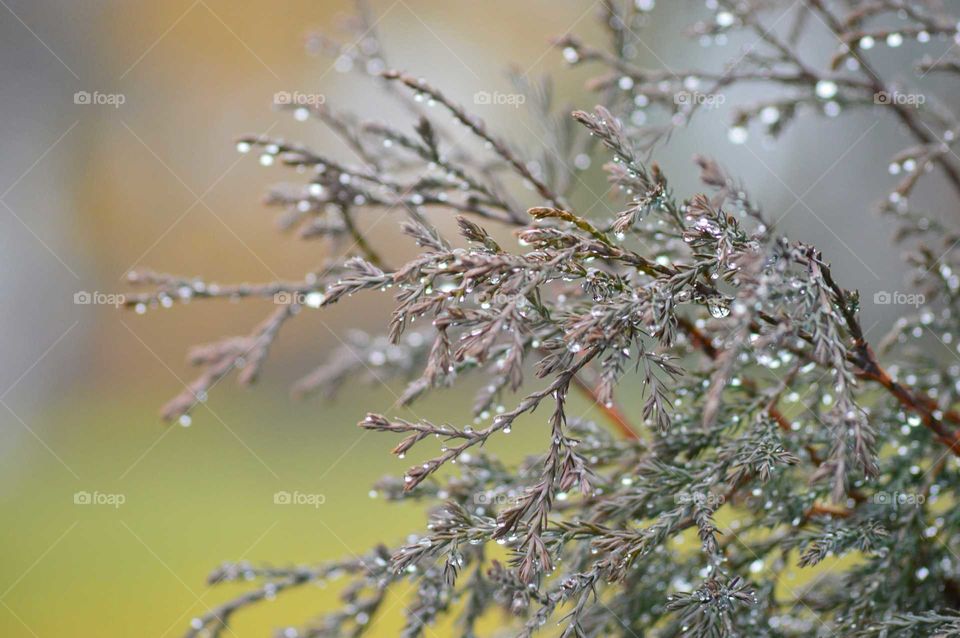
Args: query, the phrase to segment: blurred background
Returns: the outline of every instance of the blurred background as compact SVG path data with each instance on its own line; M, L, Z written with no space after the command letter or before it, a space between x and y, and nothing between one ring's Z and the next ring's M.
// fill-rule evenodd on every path
M319 363L347 329L383 330L390 297L375 295L297 318L286 327L255 389L242 390L231 379L220 384L188 428L161 424L157 409L196 375L183 360L188 346L248 331L270 311L270 302L206 302L138 315L106 305L74 304L76 292L123 292L128 270L145 267L227 283L296 279L324 260L324 244L299 241L275 231L275 211L260 204L267 186L293 177L281 167L265 167L233 150L239 134L268 132L330 151L342 150L320 123L301 123L271 107L276 91L322 93L332 108L355 108L365 118L385 115L370 82L334 69L332 60L307 54L303 43L312 31L331 32L352 7L346 0L166 0L0 0L0 136L0 286L4 299L0 330L0 636L181 636L191 619L240 589L207 589L204 577L222 561L243 559L276 564L319 561L363 552L380 540L393 545L422 526L422 512L414 506L386 506L367 494L381 474L400 474L409 463L389 456L390 437L365 435L354 425L368 411L389 411L401 387L349 388L335 403L289 401L288 386ZM893 180L886 173L887 158L907 143L895 127L873 127L874 114L800 119L775 146L756 135L737 147L728 142L724 109L702 113L656 154L680 195L696 192L693 152L712 154L740 177L791 237L820 246L848 287L859 287L865 299L877 291L902 289L902 262L888 240L893 227L870 210ZM590 108L595 98L582 88L590 71L566 69L548 38L572 32L598 42L597 5L579 0L487 0L483 2L372 0L371 7L394 66L428 78L455 100L469 105L476 90L511 90L504 71L514 62L527 74L556 73L558 90L573 107ZM692 67L718 55L677 35L703 5L676 1L655 9L646 66ZM239 615L233 636L263 636L279 626L300 623L334 604L334 590L310 588ZM474 111L520 148L537 146L519 110L485 104ZM422 417L457 423L468 419L466 393L455 391L414 406ZM863 320L873 338L885 332L899 310L872 305ZM272 501L277 490L324 495L323 506L281 507ZM509 457L536 449L544 433L533 422L514 436ZM399 232L391 221L372 230L374 240L390 255ZM372 635L394 635L403 601L395 601ZM113 104L75 104L76 92L120 96ZM78 492L114 499L112 504L75 504ZM606 212L609 205L581 192L578 203ZM597 193L606 190L598 168L586 177Z

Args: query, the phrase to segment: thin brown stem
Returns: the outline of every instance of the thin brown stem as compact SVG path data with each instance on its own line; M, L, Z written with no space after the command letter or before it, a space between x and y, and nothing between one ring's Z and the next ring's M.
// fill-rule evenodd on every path
M382 258L367 240L363 233L359 231L354 222L348 207L342 207L341 211L344 224L356 246L363 254L369 262L381 269L387 269Z
M641 440L638 433L629 422L617 405L613 404L607 404L601 401L598 394L594 388L578 376L574 376L572 380L574 386L578 388L583 394L599 407L601 411L616 428L625 439L632 440Z

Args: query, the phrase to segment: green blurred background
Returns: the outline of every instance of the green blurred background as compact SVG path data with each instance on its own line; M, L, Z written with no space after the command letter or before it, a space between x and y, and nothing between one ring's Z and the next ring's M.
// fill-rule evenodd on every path
M163 426L155 414L195 373L183 360L187 346L246 332L270 311L270 302L200 303L137 315L103 306L73 304L76 291L123 292L125 273L138 266L225 282L297 279L326 257L322 243L301 242L274 231L274 213L259 204L268 185L294 178L279 167L266 168L232 150L237 135L267 131L335 152L341 150L320 125L299 123L270 106L275 91L322 92L335 109L356 104L364 117L388 116L369 83L331 70L331 60L304 53L305 36L314 31L332 32L351 6L345 1L113 0L1 0L0 5L0 129L4 142L0 165L0 281L4 301L0 321L0 512L0 636L181 636L191 618L240 590L206 588L205 577L221 561L245 559L276 564L319 561L363 552L379 541L395 544L423 525L418 507L388 506L368 496L371 484L384 473L400 474L409 462L390 457L391 437L365 434L354 426L366 411L390 411L402 386L349 389L334 403L288 401L288 385L318 364L348 328L383 330L390 296L373 294L321 312L307 311L285 329L255 390L240 390L231 379L220 384L188 428ZM825 150L806 122L788 131L780 153L758 140L736 149L727 144L723 113L709 113L683 132L660 157L681 194L695 188L689 158L694 151L709 152L731 166L772 210L792 209L781 225L794 236L819 245L863 296L898 285L901 269L886 241L890 228L883 223L857 224L884 183L885 157L903 141L894 134L864 133L870 118L818 122L839 148ZM530 75L554 71L572 106L590 107L594 98L583 91L584 70L564 71L547 39L569 32L598 37L595 3L570 0L501 1L374 0L371 4L393 65L426 77L465 104L476 90L510 90L503 71L515 60ZM301 623L334 604L335 587L306 589L237 616L233 636L262 636L282 625ZM698 3L679 2L655 10L656 27L645 36L651 51L680 69L713 56L676 36ZM394 414L463 423L468 419L468 395L458 389ZM520 146L535 147L537 138L515 109L477 107L478 114ZM544 433L536 417L510 440L509 457L538 449ZM278 489L325 495L319 508L274 505ZM76 91L124 94L123 106L74 104ZM121 507L74 504L76 492L123 495ZM821 179L823 169L856 139L859 149L843 158L843 179ZM373 635L394 635L403 603L396 599ZM373 229L374 242L396 251L396 226L390 221ZM893 317L876 313L866 322L877 335ZM610 203L578 194L581 206L606 211ZM594 169L587 178L596 192L604 192L603 177ZM865 194L848 189L849 175L862 175ZM817 220L795 202L800 192L805 205L827 213Z

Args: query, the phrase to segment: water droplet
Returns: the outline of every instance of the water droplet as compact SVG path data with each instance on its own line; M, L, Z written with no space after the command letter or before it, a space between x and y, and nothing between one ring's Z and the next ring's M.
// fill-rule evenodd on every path
M748 135L748 131L746 127L742 126L734 126L728 130L728 139L731 143L739 145L739 144L743 144L747 141Z
M718 26L723 27L728 27L733 25L736 19L736 17L731 12L727 11L721 11L716 14L716 22Z
M716 222L705 218L699 218L693 225L696 229L703 233L707 233L716 237L720 236L721 230Z
M708 309L712 317L719 319L727 317L730 313L728 306L724 303L723 303L712 300L708 302Z
M822 99L830 99L836 96L838 89L837 85L833 81L827 80L820 80L816 85L815 89L816 95Z

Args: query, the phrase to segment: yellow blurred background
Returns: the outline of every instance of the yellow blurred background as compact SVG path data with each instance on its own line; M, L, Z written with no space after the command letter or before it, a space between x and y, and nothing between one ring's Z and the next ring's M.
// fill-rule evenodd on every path
M294 178L281 167L264 168L232 149L239 134L268 132L330 150L340 149L321 125L300 123L270 105L276 91L319 91L333 108L356 108L366 118L390 115L367 81L331 70L332 60L306 54L303 41L311 31L332 32L351 7L347 1L111 0L2 0L0 5L0 114L5 153L0 158L0 281L5 298L0 323L0 510L0 636L181 636L191 618L241 590L229 587L207 590L205 576L222 561L308 563L362 553L379 541L394 544L423 526L419 508L387 505L367 495L374 480L385 474L400 475L409 462L390 457L391 437L364 434L354 425L368 411L390 411L402 384L387 388L351 387L334 403L288 401L287 387L321 361L347 328L383 330L390 298L374 295L296 318L284 331L255 390L240 390L230 379L219 385L188 428L162 426L156 411L196 373L183 361L187 346L246 332L271 310L269 302L203 302L137 315L107 306L74 305L74 293L125 291L124 274L137 266L224 282L296 279L325 259L324 244L285 237L275 230L275 211L260 205L266 186ZM569 32L597 38L596 3L571 0L375 0L370 4L393 65L429 79L464 104L476 90L509 90L504 71L515 60L526 73L558 72L561 90L577 108L590 107L595 99L582 90L585 73L564 71L547 39ZM662 156L681 194L694 187L689 155L705 150L728 162L771 208L786 208L817 177L823 164L804 161L822 150L800 130L787 134L793 153L729 148L721 115L696 123ZM807 201L858 202L839 207L829 229L811 221L800 207L783 225L831 253L850 284L878 288L899 274L882 224L859 228L850 221L865 214L862 198L827 180ZM299 624L335 605L335 589L309 588L238 615L231 636L263 636L282 626ZM683 67L709 55L678 42L687 2L662 9L664 27L649 33L650 48ZM414 406L417 415L455 423L469 420L467 395L458 390ZM879 134L848 160L848 172L882 171L890 141ZM537 145L518 114L477 111L520 147ZM508 457L538 450L544 433L536 417L514 434ZM323 494L326 502L319 508L276 506L272 495L279 490ZM74 504L77 492L124 495L119 507ZM124 95L121 106L73 103L77 91ZM393 635L401 619L402 601L396 601L371 635ZM374 241L394 251L397 226L389 221L373 230ZM836 140L854 139L865 126L827 123ZM797 182L792 188L769 178L769 167ZM603 178L594 170L590 178L601 193ZM604 205L579 194L584 206Z

